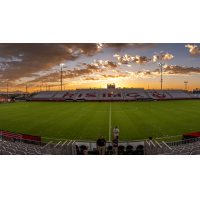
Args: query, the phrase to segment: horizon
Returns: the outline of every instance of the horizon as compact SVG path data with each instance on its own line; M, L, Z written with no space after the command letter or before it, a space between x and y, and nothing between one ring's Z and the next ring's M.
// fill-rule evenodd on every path
M160 80L161 76L161 72L158 63L165 63L163 70L163 90L170 89L181 89L185 90L185 85L184 81L188 81L187 90L192 90L198 88L200 69L199 65L200 57L200 43L72 43L53 43L47 44L42 43L38 44L28 43L22 44L18 43L12 44L1 43L0 48L0 92L7 92L7 83L8 85L8 92L20 90L18 91L26 92L26 85L29 93L40 91L46 91L47 87L52 91L61 91L61 64L63 71L63 83L62 90L98 88L106 88L107 83L115 83L118 88L130 88L159 89L161 84Z

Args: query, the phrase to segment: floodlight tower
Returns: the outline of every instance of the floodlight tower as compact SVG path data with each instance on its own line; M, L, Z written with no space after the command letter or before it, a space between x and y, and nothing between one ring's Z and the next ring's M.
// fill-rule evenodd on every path
M162 74L162 67L166 64L164 63L158 63L161 68L161 91L162 89L162 81L163 83Z
M27 82L26 84L26 94L27 92Z
M7 84L7 97L8 95L8 82Z
M66 64L62 63L58 65L61 66L61 92L62 90L62 67Z
M184 81L185 85L185 90L187 90L187 85L188 81Z

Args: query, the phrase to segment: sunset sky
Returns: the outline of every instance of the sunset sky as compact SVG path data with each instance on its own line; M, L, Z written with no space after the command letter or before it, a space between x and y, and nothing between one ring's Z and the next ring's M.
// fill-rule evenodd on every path
M60 67L58 64L64 63L63 70L63 89L90 88L105 88L108 83L115 83L117 87L129 87L151 89L160 89L160 68L158 65L159 62L165 63L163 70L163 89L185 89L184 81L188 81L189 90L199 88L200 68L200 44L198 43L144 43L62 43L40 43L6 44L2 43L0 46L0 91L6 91L6 85L9 84L9 91L14 91L18 90L22 91L26 91L26 83L28 86L28 92L40 90L40 85L42 90L46 90L46 86L51 86L51 90L60 90Z

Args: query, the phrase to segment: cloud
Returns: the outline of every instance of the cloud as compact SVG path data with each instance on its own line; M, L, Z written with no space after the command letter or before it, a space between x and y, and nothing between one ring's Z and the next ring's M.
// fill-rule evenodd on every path
M147 44L125 43L104 43L100 44L94 43L74 43L44 44L40 43L26 44L14 43L16 44L0 44L0 78L4 80L11 81L15 80L16 81L21 79L25 77L28 78L38 78L38 73L43 72L47 73L52 70L54 66L56 66L60 63L65 63L69 61L74 61L78 59L82 56L86 56L90 57L101 52L103 47L108 48L120 49L128 47L133 46L137 48L150 47L157 45L155 44ZM120 64L110 63L105 64L105 67L115 68ZM97 63L102 66L101 59L95 63Z
M23 77L34 77L36 73L43 71L50 71L55 66L62 62L75 61L83 55L91 57L97 53L99 53L101 48L97 44L91 43L86 44L84 43L69 43L65 44L0 44L0 70L1 78L9 80L17 80Z
M164 66L163 70L164 74L175 75L191 75L191 73L196 74L200 74L200 67L189 67L174 65L175 66L171 65L173 66Z
M131 63L136 63L140 64L152 62L152 59L149 59L145 56L136 56L134 59L134 56L130 62Z
M198 46L194 45L193 45L188 44L184 46L189 48L189 52L192 54L197 56L198 57L200 53L200 48Z
M104 62L107 63L103 66L107 69L108 68L114 69L119 66L118 65L116 62L112 62L107 60Z
M152 62L152 59L149 59L145 56L138 56L134 57L127 54L126 54L123 56L121 56L117 54L116 54L112 57L116 57L121 64L125 64L134 63L142 64Z
M163 68L163 75L187 75L196 74L200 74L200 67L189 67L174 65L169 66L165 65ZM136 72L130 72L136 75L143 76L158 75L162 74L161 73L160 69L154 69L156 70L148 71L145 70Z
M169 60L173 58L174 56L171 54L165 53L167 54L162 53L162 50L158 55L154 55L153 58L153 62L156 62L158 60Z
M187 75L196 74L200 74L200 67L189 67L174 65L169 66L165 65L163 68L163 75ZM143 69L142 71L131 72L127 72L132 76L130 77L142 77L144 78L149 76L160 75L161 73L160 69L156 69L151 71Z
M160 45L156 43L100 43L100 45L105 47L108 48L114 48L118 50L118 51L124 48L131 47L136 48L134 49L147 48L153 48L155 46Z
M89 78L84 76L90 75L94 75L96 73L101 73L107 69L111 68L114 72L119 73L121 72L115 68L118 66L117 63L109 61L110 60L105 61L105 65L104 63L103 65L104 61L100 60L95 60L94 63L88 64L84 63L80 63L79 62L78 67L84 66L86 68L79 68L69 69L63 70L62 76L63 80L67 80L67 79L71 80L79 77L85 77L81 80L89 80ZM60 75L61 77L60 71L56 71L45 75L39 76L29 82L30 84L33 83L37 84L38 82L41 86L41 83L45 83L46 82L50 83L59 82L60 80ZM90 78L91 81L93 79L91 78Z

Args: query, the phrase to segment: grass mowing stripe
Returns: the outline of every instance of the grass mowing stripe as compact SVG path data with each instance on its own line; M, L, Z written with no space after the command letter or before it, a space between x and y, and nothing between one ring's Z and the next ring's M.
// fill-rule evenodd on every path
M99 135L105 135L104 137L107 141L112 140L112 127L111 123L118 126L120 130L120 141L135 140L140 140L151 136L158 141L163 141L168 142L173 141L177 141L182 139L181 135L194 132L200 132L200 126L199 120L200 112L200 100L178 100L176 101L130 102L111 102L97 102L29 102L25 102L6 104L0 104L0 129L20 133L39 136L46 141L50 140L43 137L52 138L51 140L57 142L61 138L71 140L96 141L99 137ZM108 127L109 129L109 135L106 134ZM83 106L87 111L83 110Z
M111 101L110 103L110 109L109 122L109 141L111 141Z

